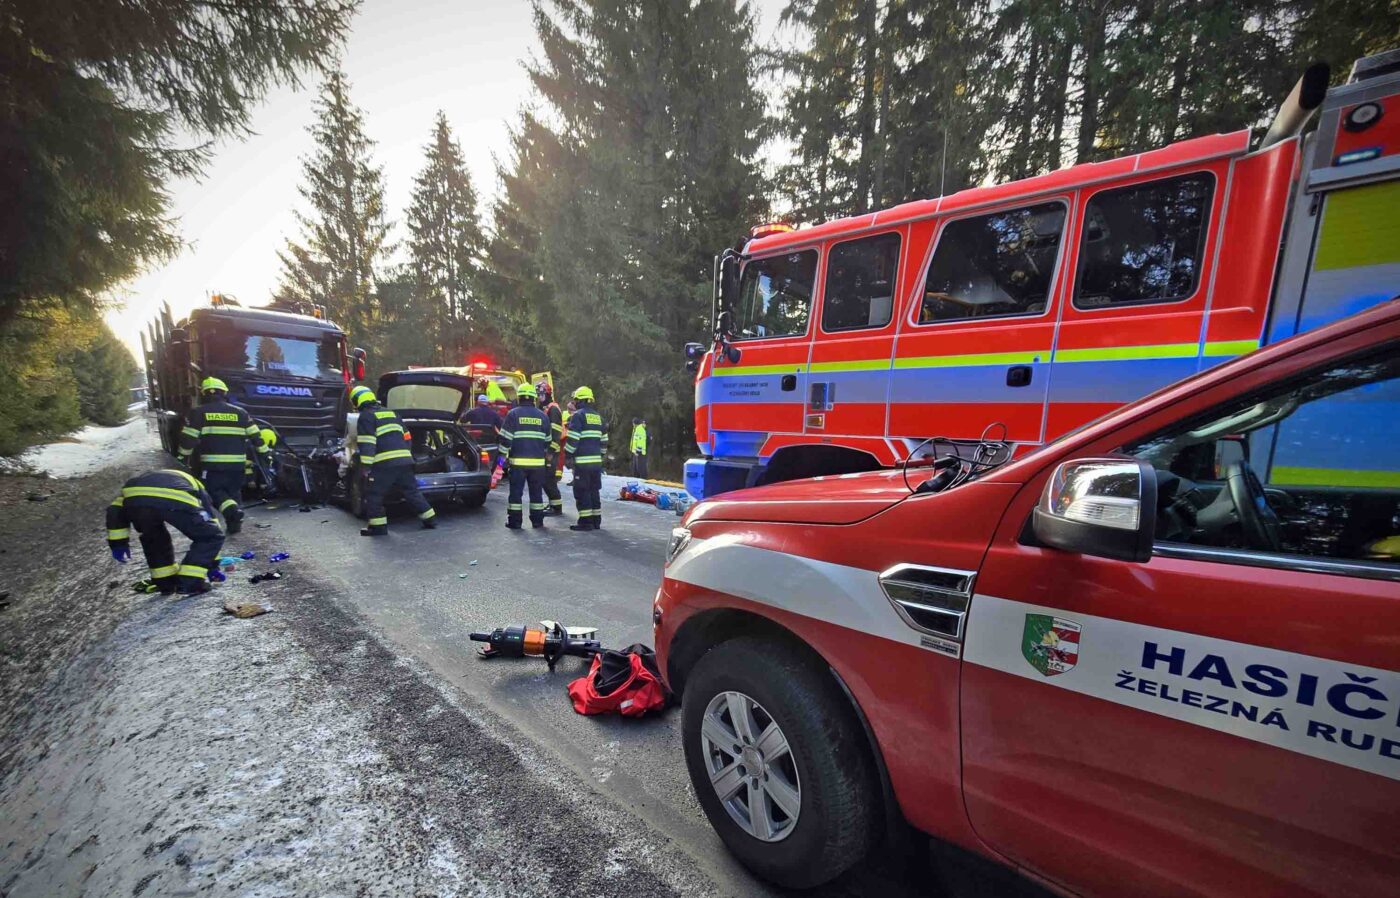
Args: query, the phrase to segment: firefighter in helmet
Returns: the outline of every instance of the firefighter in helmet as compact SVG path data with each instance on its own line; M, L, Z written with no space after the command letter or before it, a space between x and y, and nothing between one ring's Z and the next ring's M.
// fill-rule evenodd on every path
M185 470L165 469L138 474L125 482L120 493L108 507L106 513L107 542L113 558L124 565L131 559L130 529L137 529L150 574L150 590L164 593L198 594L209 590L208 577L225 539L218 524L212 498L198 479ZM168 524L190 539L191 544L182 562L177 566Z
M216 377L206 377L200 385L204 402L188 413L179 439L178 458L200 477L224 519L228 534L237 534L241 528L243 513L239 503L251 453L264 454L270 450L262 441L259 427L254 423L246 410L229 402L227 385Z
M436 528L435 512L418 488L414 471L412 454L406 441L406 433L396 413L383 407L373 392L365 386L356 386L350 390L350 401L359 412L356 427L356 442L362 473L367 479L365 495L368 526L360 531L362 536L383 536L388 534L386 502L401 496L418 516L424 529Z
M543 495L545 480L553 475L547 466L547 454L559 448L551 434L549 419L543 410L536 406L537 391L533 385L525 383L516 388L518 403L509 413L501 429L500 440L501 460L508 466L509 486L507 529L520 529L522 525L524 494L528 486L530 520L534 528L543 528L546 506Z
M563 516L563 504L558 482L562 479L562 468L559 457L559 450L564 441L563 413L554 398L552 387L548 380L542 379L536 383L539 399L538 404L545 412L548 418L553 448L547 456L547 475L544 481L544 490L548 503L547 514L551 516Z
M602 416L594 406L594 394L590 387L582 386L575 390L574 397L577 409L568 421L565 451L571 462L574 472L573 489L579 520L569 528L575 531L601 530L601 494L603 459L608 440L607 426Z

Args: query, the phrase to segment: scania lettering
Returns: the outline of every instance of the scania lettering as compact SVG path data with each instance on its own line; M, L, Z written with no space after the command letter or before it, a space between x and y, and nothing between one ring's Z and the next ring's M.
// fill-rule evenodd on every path
M276 395L305 397L309 398L314 395L311 389L306 387L293 387L259 384L254 387L254 392L261 395Z
M1400 890L1400 456L1400 298L1211 368L1014 459L994 444L964 455L944 446L929 466L804 479L735 491L696 504L675 531L653 612L658 659L682 706L683 751L699 802L726 845L756 872L786 886L817 886L874 852L885 821L895 821L1019 869L1063 894L1103 896L1394 896ZM1304 450L1326 460L1323 469L1300 469L1290 461Z
M803 229L766 228L716 261L715 343L687 346L688 365L695 371L695 432L702 457L686 463L686 488L698 498L756 484L889 467L932 450L931 437L971 449L983 434L1003 438L1013 453L1023 452L1154 390L1258 347L1362 310L1400 292L1400 50L1356 62L1349 83L1326 91L1326 70L1310 69L1265 136L1245 130L1196 138L1125 158L1078 166L1017 182L968 190ZM1326 467L1302 447L1290 468ZM1300 131L1315 108L1320 127L1304 138Z

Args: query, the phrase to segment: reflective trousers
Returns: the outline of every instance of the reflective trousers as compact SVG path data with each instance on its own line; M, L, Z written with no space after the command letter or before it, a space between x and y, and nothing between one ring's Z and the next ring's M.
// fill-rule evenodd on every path
M524 495L528 487L529 501L529 515L532 525L536 527L543 526L546 507L544 499L545 483L552 480L552 473L547 467L519 467L512 465L509 470L509 487L507 524L512 527L520 527L522 522Z
M191 586L205 581L223 545L224 535L217 524L206 519L201 511L193 508L159 509L127 508L126 515L133 528L137 530L152 580L163 591L173 590L177 585ZM182 562L176 566L172 541L167 524L191 540L191 545Z
M215 506L223 516L229 533L238 533L244 514L239 503L245 478L244 468L230 465L204 468L202 475L202 480Z
M562 470L557 463L557 453L547 454L546 475L543 481L543 490L551 510L562 513L563 503L558 481L562 478Z
M579 525L597 529L601 529L601 500L602 470L601 465L574 465L573 493L579 518Z
M435 512L418 488L412 464L400 464L383 468L371 467L365 493L367 515L370 528L387 527L388 520L385 508L386 503L400 498L408 504L420 520L427 520L435 517Z

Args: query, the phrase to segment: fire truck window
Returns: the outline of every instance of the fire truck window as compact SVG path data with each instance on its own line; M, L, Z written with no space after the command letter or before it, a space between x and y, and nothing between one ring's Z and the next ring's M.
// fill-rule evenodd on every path
M1123 450L1153 465L1158 479L1157 542L1185 544L1400 566L1400 344L1393 344L1288 380L1177 424Z
M1200 173L1095 193L1087 205L1074 303L1077 308L1090 309L1133 304L1169 302L1191 297L1198 284L1214 181L1212 175Z
M789 254L753 260L744 267L738 304L732 324L738 339L769 338L805 334L818 258L816 250L808 250Z
M1051 202L1020 209L953 221L943 228L926 278L919 323L990 317L1038 315L1047 311L1067 211L1062 203Z
M885 327L891 319L901 240L899 234L888 233L837 244L829 251L823 299L822 329L832 331Z

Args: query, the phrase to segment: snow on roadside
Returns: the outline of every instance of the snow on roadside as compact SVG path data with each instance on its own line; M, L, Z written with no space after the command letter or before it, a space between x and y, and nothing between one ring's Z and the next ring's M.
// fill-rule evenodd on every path
M19 458L17 467L27 468L34 473L43 473L56 478L69 478L86 476L108 467L130 463L159 447L158 437L148 425L148 419L140 412L141 406L133 406L134 416L125 423L115 427L87 426L65 441L38 446L25 451Z

